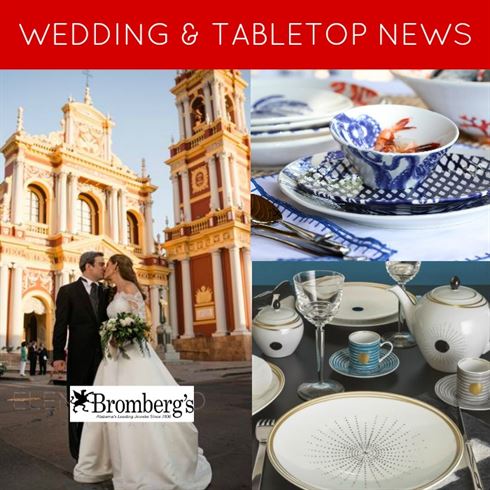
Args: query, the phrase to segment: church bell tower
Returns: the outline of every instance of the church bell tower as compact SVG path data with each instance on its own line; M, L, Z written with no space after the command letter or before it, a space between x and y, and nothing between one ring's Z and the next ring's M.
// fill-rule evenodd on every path
M165 230L166 240L164 244L171 270L170 285L170 314L177 348L183 353L192 352L191 358L232 360L247 359L250 354L250 314L251 274L249 213L250 201L250 142L246 125L244 104L246 83L238 70L182 70L177 72L176 82L171 91L174 95L179 124L179 140L170 146L170 157L165 163L170 166L174 208L174 226Z

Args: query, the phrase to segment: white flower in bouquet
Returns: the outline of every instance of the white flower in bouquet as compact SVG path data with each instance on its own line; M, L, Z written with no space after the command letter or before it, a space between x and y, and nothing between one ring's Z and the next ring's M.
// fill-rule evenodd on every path
M126 327L133 324L134 322L133 318L129 317L122 319L120 322L121 325Z
M139 347L140 351L144 356L145 350L149 353L148 345L146 341L150 339L150 326L140 317L131 313L119 313L116 318L111 318L102 324L100 331L102 347L105 354L108 358L112 357L109 347L110 344L120 352L124 358L129 358L125 350L125 346L129 343L136 343Z

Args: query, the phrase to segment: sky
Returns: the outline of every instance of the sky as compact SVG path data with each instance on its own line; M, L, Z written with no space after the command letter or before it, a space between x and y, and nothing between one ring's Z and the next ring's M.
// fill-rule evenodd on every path
M112 149L125 165L139 173L141 168L141 159L145 158L148 172L154 184L160 188L153 194L154 235L163 231L166 215L171 226L173 222L172 195L168 166L164 162L169 156L168 148L172 137L177 141L179 135L177 113L173 96L169 90L174 84L175 70L91 70L89 81L93 105L105 114L109 113L116 125L112 133ZM70 95L77 101L83 101L86 78L82 70L0 70L0 145L15 131L18 106L24 107L24 128L28 134L46 134L60 129L61 109ZM0 183L4 177L4 167L2 163L0 170ZM248 72L241 73L248 80Z

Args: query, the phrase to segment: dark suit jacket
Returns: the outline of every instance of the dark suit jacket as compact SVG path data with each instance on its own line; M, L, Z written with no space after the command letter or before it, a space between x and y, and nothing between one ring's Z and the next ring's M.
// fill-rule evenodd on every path
M28 358L31 363L36 361L37 359L37 350L32 346L31 345L28 349Z
M70 284L61 287L58 293L56 301L56 318L53 335L53 360L65 360L65 349L68 327L69 333L67 364L67 385L92 385L99 364L102 358L102 353L99 332L100 324L107 319L106 309L107 305L107 290L99 286L99 310L96 314L81 278Z

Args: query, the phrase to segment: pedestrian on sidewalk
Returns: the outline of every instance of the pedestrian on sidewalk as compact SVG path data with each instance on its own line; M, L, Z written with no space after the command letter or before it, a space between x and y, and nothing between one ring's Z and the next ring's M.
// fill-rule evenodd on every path
M21 355L20 362L20 373L19 371L20 376L25 377L25 371L27 360L27 349L26 345L27 345L25 341L24 340L21 344L21 348L20 355Z
M36 373L37 355L36 341L32 341L30 344L28 352L28 357L30 364L30 375L34 377Z
M48 352L45 346L41 342L40 347L38 352L39 360L40 371L39 374L42 375L46 375L47 368Z

